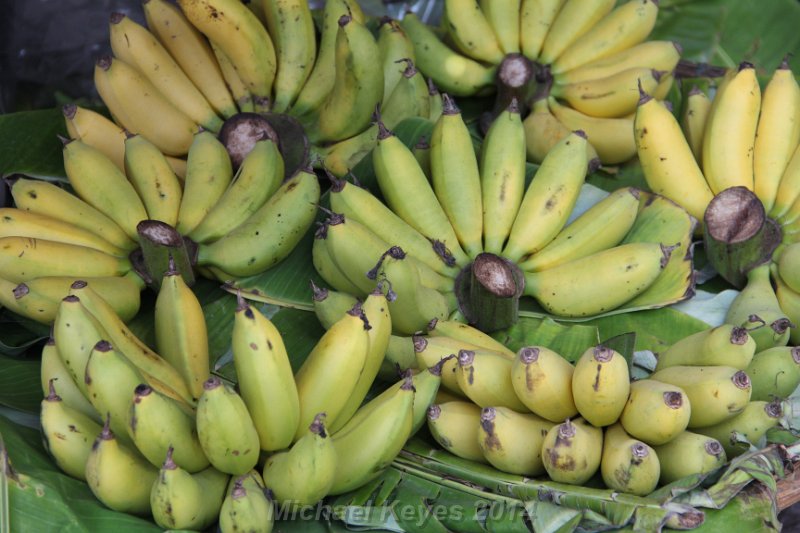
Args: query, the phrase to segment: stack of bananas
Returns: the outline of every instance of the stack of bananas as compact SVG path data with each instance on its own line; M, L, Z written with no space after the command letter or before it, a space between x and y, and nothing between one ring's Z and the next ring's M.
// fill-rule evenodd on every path
M586 134L573 131L550 151L526 187L525 130L515 102L495 119L487 133L480 154L476 154L468 128L454 102L445 94L442 115L436 120L424 158L419 151L408 147L382 124L372 158L378 185L386 204L354 183L334 180L330 193L331 215L317 230L312 250L314 267L330 286L363 299L378 280L386 280L395 296L390 302L394 332L409 335L424 329L432 318L442 319L469 306L462 294L477 264L490 264L484 278L505 280L495 292L499 299L523 293L534 298L547 313L561 317L586 317L625 307L663 306L691 295L692 286L690 242L694 224L686 211L661 197L631 188L617 190L566 226L592 162L588 155Z
M633 158L637 152L633 137L633 113L636 108L638 82L659 98L664 98L672 85L672 73L680 58L680 51L673 42L646 40L655 24L658 13L658 0L632 0L616 5L615 0L445 0L442 31L427 26L413 13L406 14L401 23L414 42L419 68L443 90L459 97L493 92L496 84L500 102L511 92L522 95L527 104L532 92L531 85L540 84L525 123L529 132L528 153L531 161L540 162L552 146L571 131L579 129L584 131L603 164L617 164Z
M431 435L443 448L460 457L490 465L502 471L527 476L545 476L557 482L582 485L598 474L610 490L646 496L658 486L689 476L708 473L758 443L768 429L779 424L782 413L782 402L800 382L800 349L783 347L756 353L756 344L744 328L722 325L682 338L659 355L655 371L645 378L631 381L628 364L622 354L602 345L590 347L573 364L546 346L525 346L515 354L472 337L446 338L436 332L437 324L428 335L415 337L419 365L430 365L429 355L451 354L443 365L442 389L426 414Z
M365 401L383 362L392 326L385 296L378 285L369 296L334 319L298 370L294 373L280 333L268 318L240 298L235 312L232 340L233 363L239 380L236 390L210 373L206 323L198 300L176 270L164 275L155 305L155 352L137 337L93 287L93 282L77 281L60 303L51 338L42 351L41 383L45 396L41 408L41 424L46 446L58 466L69 475L86 481L97 498L110 509L152 517L162 528L203 530L218 521L222 531L268 531L279 509L285 512L313 505L327 495L351 491L379 475L397 455L410 436L425 424L425 414L441 383L441 363L423 372L406 373L377 395Z

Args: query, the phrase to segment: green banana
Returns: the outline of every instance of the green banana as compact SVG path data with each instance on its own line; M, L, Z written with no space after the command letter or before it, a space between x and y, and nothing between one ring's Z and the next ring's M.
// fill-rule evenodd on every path
M384 107L388 98L403 76L403 68L397 65L405 60L415 61L415 51L413 45L397 20L386 17L381 19L377 32L377 42L380 53L384 84L382 108Z
M581 419L567 420L552 427L544 438L542 445L542 457L544 466L548 476L554 481L574 485L584 485L600 468L603 444L603 430L590 425Z
M353 295L361 294L361 291L357 285L350 280L334 261L327 244L327 233L328 225L323 223L318 226L314 233L314 239L312 245L312 263L316 271L327 284L339 291Z
M72 379L83 396L88 398L85 376L85 370L91 352L96 343L104 338L105 334L102 328L92 316L81 304L80 300L77 296L71 295L63 298L59 305L53 325L53 333L56 349Z
M462 350L458 352L458 364L456 372L456 377L459 387L464 394L480 407L507 407L519 412L525 412L529 410L516 394L512 385L511 370L514 362L503 355L485 350Z
M657 354L657 363L654 371L678 365L706 366L717 365L725 365L742 370L746 368L752 359L756 349L756 344L745 328L728 324L723 324L718 326L705 329L699 332L683 337L671 345L664 351Z
M631 383L630 395L620 417L622 426L628 434L652 446L663 444L670 441L687 428L692 410L686 393L679 387L651 379L641 379Z
M486 407L481 410L478 437L478 444L487 462L501 471L526 476L539 476L546 474L541 451L545 436L555 424L531 413L523 414L504 407Z
M750 450L753 445L758 445L760 440L769 429L778 425L783 415L783 408L780 401L761 401L755 400L748 403L741 413L718 424L694 429L696 432L718 440L723 447L728 459L732 459Z
M324 329L329 329L335 323L348 311L360 300L348 292L336 290L330 290L326 288L317 286L312 279L311 283L313 295L312 300L315 315Z
M434 440L447 451L459 457L478 462L487 462L480 444L481 408L470 401L451 401L432 404L427 411L427 426Z
M543 346L527 346L520 349L511 368L511 379L514 392L530 411L545 419L558 424L578 414L572 387L574 366L556 352Z
M129 134L124 143L124 158L125 174L141 199L146 211L148 219L161 221L174 227L177 222L182 193L181 183L166 158L158 147L142 135Z
M751 380L752 388L750 400L769 401L788 398L800 384L800 347L794 346L779 346L764 350L755 354L750 363L744 370Z
M269 498L260 474L254 470L247 474L232 478L229 484L228 489L219 514L219 527L222 533L234 533L246 531L253 533L269 533L273 530L275 518L275 510L273 501Z
M414 350L414 337L401 336L392 334L387 345L384 361L379 372L379 377L384 380L390 381L397 376L403 371L408 370L415 370L421 368L417 362L416 354Z
M443 336L462 341L474 346L503 353L512 359L516 357L516 353L501 342L480 330L466 323L455 320L448 319L446 320L433 320L428 324L427 331L428 335L432 337Z
M657 487L661 472L660 461L657 452L650 446L628 435L620 423L616 423L604 429L603 448L600 466L601 475L606 486L616 491L642 496L649 494Z
M576 407L581 416L588 422L596 427L609 426L617 421L625 406L630 392L630 375L626 359L618 352L601 344L586 350L576 362L572 378L572 392Z
M661 465L660 482L665 485L692 475L700 475L713 472L727 462L727 457L724 449L717 439L689 431L684 431L667 443L654 447Z
M85 396L62 359L52 334L42 348L40 356L41 366L40 379L43 395L48 396L51 391L51 384L56 384L59 396L63 405L79 412L98 423L102 422L102 417Z

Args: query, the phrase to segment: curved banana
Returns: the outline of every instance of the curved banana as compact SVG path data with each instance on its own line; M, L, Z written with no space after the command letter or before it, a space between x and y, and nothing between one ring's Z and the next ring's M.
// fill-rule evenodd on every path
M652 446L664 444L673 439L686 429L692 412L692 407L685 392L679 387L651 379L640 379L631 383L629 398L619 420L622 426L628 434Z
M681 55L681 47L676 41L652 40L643 42L611 54L586 63L579 67L553 74L554 80L558 85L565 85L605 78L629 69L639 67L648 68L658 72L672 72L677 65Z
M505 356L494 352L483 350L462 350L458 352L458 365L456 369L456 377L460 390L479 407L507 407L519 412L527 412L528 408L516 394L512 385L511 370L513 361Z
M466 55L480 61L491 64L498 64L505 57L495 33L480 6L478 0L444 0L444 7L448 34L458 48Z
M67 104L62 107L62 113L65 119L65 124L70 138L79 139L103 152L121 171L125 172L124 161L124 143L127 136L124 129L100 113L74 104Z
M530 112L523 122L525 131L526 151L527 159L534 163L540 164L552 148L560 141L571 133L570 129L551 113L547 94L541 93L534 97L534 101ZM587 157L589 161L599 160L598 155L591 143L587 143Z
M215 57L228 90L233 98L238 112L256 112L255 107L254 98L250 91L248 86L237 71L233 62L225 53L222 48L213 41L209 41L209 44Z
M346 312L354 307L360 300L350 293L338 290L330 290L324 287L318 287L313 280L310 280L312 291L312 301L315 315L323 328L327 330L336 322L343 317Z
M597 24L612 11L616 2L612 0L566 0L561 7L551 25L544 39L538 59L541 64L552 64L575 42Z
M468 348L474 346L502 353L512 359L516 357L516 353L501 342L480 330L465 323L454 320L433 320L428 324L427 331L429 337L445 337L470 344L464 348Z
M51 395L51 387L53 387L63 406L78 412L98 424L104 419L91 404L73 377L61 356L55 343L55 339L51 335L41 349L41 365L40 378L43 395L46 398Z
M708 95L701 89L696 86L689 91L681 118L680 123L681 129L690 148L698 164L702 161L702 149L704 134L712 102Z
M559 423L578 414L573 395L572 387L573 365L556 352L543 346L528 346L521 348L511 367L511 380L513 389L520 401L533 413L552 422Z
M44 295L31 292L28 286L24 283L16 283L0 278L0 304L8 310L18 315L29 318L43 324L52 324L57 312L59 304L58 298L49 298Z
M753 445L757 445L769 429L778 425L783 415L782 401L760 401L754 400L749 402L741 413L718 424L695 429L694 432L716 439L722 446L728 459L732 459L752 449Z
M432 404L427 411L427 426L434 440L447 451L459 457L478 462L487 462L479 443L481 427L481 413L482 409L470 401L450 401Z
M505 55L513 53L520 53L521 49L520 33L521 27L521 0L479 0L480 9L489 25L493 31L501 51Z
M168 161L159 149L142 135L132 134L125 141L125 150L124 161L126 174L140 198L146 210L148 219L161 221L174 227L177 222L182 194L182 185Z
M715 327L703 329L699 332L685 336L671 345L665 350L657 354L656 371L673 366L682 365L704 366L719 365L724 365L743 370L751 363L756 350L756 343L745 328L728 324L722 324Z
M592 426L580 418L573 421L567 420L552 427L544 438L542 445L542 458L545 469L549 477L554 481L574 485L582 485L587 481L599 470L601 461L603 444L603 430Z
M758 353L744 370L751 380L752 387L750 400L762 400L787 399L800 384L800 347L794 346L780 346L767 349Z
M253 13L240 0L179 0L178 4L186 17L195 27L224 52L231 61L237 73L254 98L255 111L268 111L272 104L272 91L277 69L277 64L275 47L267 30Z
M334 260L328 248L327 239L327 225L322 224L315 232L312 247L312 262L316 271L326 283L338 291L352 295L362 294L362 292L358 285L351 281ZM352 306L353 301L348 308Z
M605 77L567 84L554 84L551 91L551 95L566 101L576 110L587 115L602 118L609 118L622 117L634 112L639 101L639 90L649 94L655 91L658 86L662 73L646 67L633 67ZM637 83L640 88L637 92Z
M400 60L406 67L402 69L400 78L395 85L391 93L384 95L384 101L380 109L380 117L387 128L393 128L407 118L416 117L428 117L430 113L430 96L427 84L423 76L418 70L411 59ZM371 133L370 139L376 140L379 127L374 124L370 127Z
M375 123L360 133L347 139L323 146L315 145L311 146L312 160L316 157L321 162L320 166L336 177L344 177L356 166L358 162L371 152L377 141L378 128Z
M606 486L616 491L641 496L649 494L657 487L661 472L661 465L656 451L651 446L629 436L618 422L604 429L603 448L600 466L601 475Z
M630 378L628 363L620 353L602 345L597 345L586 350L576 362L572 378L572 392L576 407L581 416L591 424L597 427L612 425L617 421L627 401L630 390Z
M255 469L249 473L231 479L228 489L219 514L219 528L222 533L234 533L244 531L255 533L272 533L275 519L275 509L273 501L269 498L260 475Z
M384 84L383 98L381 108L385 109L387 100L402 77L404 69L402 65L405 60L415 62L415 54L413 45L397 20L386 17L380 20L377 35L377 41L380 53Z
M660 479L662 484L668 484L691 475L705 474L714 471L727 462L727 457L724 449L718 440L710 437L689 431L684 431L667 443L654 447L660 463Z
M487 462L501 471L524 476L540 476L545 474L542 451L545 436L555 424L532 413L520 413L506 407L486 407L481 410L478 437L478 444Z
M57 351L65 367L83 396L91 403L85 378L85 370L91 351L97 342L105 336L102 328L84 307L76 296L67 296L59 303L57 313L53 323L53 335ZM101 413L101 421L106 415Z
M796 221L800 215L800 202L797 201L800 196L800 144L792 154L781 176L772 206L768 212L769 217L779 222L782 226L786 227Z
M519 33L521 53L531 60L535 60L539 57L544 40L565 0L522 0L519 13L520 26Z

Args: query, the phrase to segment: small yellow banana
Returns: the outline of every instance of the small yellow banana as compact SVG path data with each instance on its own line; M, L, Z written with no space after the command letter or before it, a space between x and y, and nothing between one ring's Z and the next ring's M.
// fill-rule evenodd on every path
M501 471L526 476L542 476L545 472L542 456L542 446L546 435L555 424L532 413L520 413L505 407L486 407L481 410L478 439L478 443L486 461Z
M592 79L563 85L555 84L551 90L551 94L566 101L576 110L587 115L602 118L609 118L622 117L634 112L639 101L639 90L649 93L654 92L659 83L662 73L646 67L632 67L604 78Z
M493 31L499 46L503 54L520 53L521 7L521 0L479 0L480 8L488 24Z
M576 362L572 378L572 394L579 413L589 423L597 427L612 425L617 421L627 401L630 390L630 377L627 360L618 352L602 345L597 345L586 350Z
M487 462L479 443L481 420L481 408L470 401L449 401L432 404L427 411L427 425L434 440L447 451L459 457L478 462Z
M519 32L520 42L520 50L528 59L535 60L539 57L544 40L565 0L522 0L520 7L520 28Z
M273 529L275 520L275 508L274 503L267 494L263 480L257 470L253 470L249 473L231 478L228 489L219 514L219 525L221 533L234 533L244 531L249 531L255 533L271 533Z
M491 64L496 64L502 61L504 53L501 49L498 39L477 0L444 0L445 16L447 20L448 34L459 49L468 56L476 60Z
M617 52L613 54L596 59L581 66L563 72L553 73L555 82L562 85L597 79L605 78L631 68L640 67L648 68L661 72L671 72L676 66L681 56L681 47L675 41L653 40L643 42Z
M616 491L642 496L649 494L656 488L661 474L661 467L658 455L652 447L628 435L620 423L616 423L604 429L603 448L600 469L603 480L606 486Z
M124 172L124 142L127 136L124 129L100 113L74 104L65 104L62 109L68 134L73 139L79 139L103 152L106 156L114 162L120 170Z
M174 227L177 221L182 194L182 185L166 158L156 146L141 135L131 134L125 141L125 153L124 157L126 174L140 198L146 210L148 219L161 221Z
M664 444L675 438L687 428L692 411L692 407L685 392L679 387L651 379L641 379L631 383L630 394L627 402L620 417L620 421L622 426L628 434L652 446Z
M702 161L702 149L704 134L712 101L706 93L696 85L689 91L681 118L680 123L681 129L687 141L698 164Z
M592 477L600 468L603 444L603 430L592 426L579 418L574 421L568 419L561 423L553 426L548 432L542 444L542 457L545 469L549 477L554 481L574 485L582 485Z
M514 362L504 355L485 350L462 350L458 352L458 364L456 370L456 377L460 390L477 405L481 407L507 407L519 412L527 412L528 409L515 392L512 383L511 369Z
M55 390L62 404L66 407L78 412L92 420L99 425L103 418L91 404L78 385L63 360L55 343L55 339L51 335L41 349L41 368L40 377L43 395L46 399L51 393L51 385Z
M562 5L545 36L539 56L538 61L543 64L552 64L575 42L582 36L588 32L614 8L615 0L566 0Z
M543 346L526 346L521 349L511 368L512 387L517 396L531 412L549 421L559 423L578 414L572 390L572 379L575 367L559 354Z

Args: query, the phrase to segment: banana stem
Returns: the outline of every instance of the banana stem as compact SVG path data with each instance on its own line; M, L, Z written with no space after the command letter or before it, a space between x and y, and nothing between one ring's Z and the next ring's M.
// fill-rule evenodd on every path
M496 116L505 110L515 101L523 117L527 114L533 100L533 96L538 84L546 78L550 78L549 71L544 72L533 62L522 54L516 53L511 53L506 55L498 67L495 83L497 90L492 111L482 114L480 124L484 135Z
M726 189L715 196L707 206L704 216L704 243L707 257L710 263L723 279L740 289L746 284L747 279L746 274L750 269L771 259L782 238L780 226L773 220L767 217L763 205L756 195L745 187L738 186Z
M164 274L171 270L180 272L188 286L193 286L195 279L193 268L196 246L193 242L186 240L172 226L157 220L144 220L137 225L140 247L131 254L131 259L134 269L151 289L158 291Z
M485 332L490 332L508 328L516 322L519 316L519 299L524 289L524 276L516 265L506 259L491 253L481 253L476 256L474 262L462 271L456 281L456 292L460 308L470 324Z

